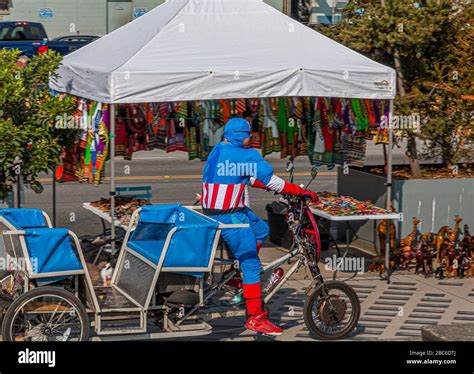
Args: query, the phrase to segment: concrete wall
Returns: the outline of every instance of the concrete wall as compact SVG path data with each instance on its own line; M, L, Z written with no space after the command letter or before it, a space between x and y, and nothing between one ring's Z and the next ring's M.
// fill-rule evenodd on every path
M413 230L412 217L419 217L423 222L418 226L420 233L436 232L443 226L448 225L453 228L455 215L460 215L463 219L461 227L466 223L471 229L471 233L474 229L474 179L438 179L434 180L393 180L393 204L397 211L403 213L403 221L396 223L399 238L405 237ZM362 200L371 200L381 207L385 207L386 195L385 178L350 169L349 174L344 175L341 168L338 168L338 192ZM356 230L359 237L363 239L356 242L357 246L367 249L373 248L370 243L375 241L378 245L373 222L351 224ZM343 240L344 236L343 227L338 226L338 237Z
M370 200L378 206L385 207L386 195L385 178L364 173L355 170L349 169L349 174L343 174L343 168L337 167L337 192L341 194L350 196L362 201ZM374 244L378 245L378 241L375 228L377 223L374 221L353 221L350 224L360 238L354 242L355 246L375 253L374 248ZM346 241L345 232L345 223L337 223L338 234L337 236L340 241Z
M424 233L429 232L436 232L443 226L448 225L453 228L454 222L454 216L459 214L463 219L461 226L468 224L472 231L474 228L474 179L438 179L436 180L410 180L406 181L400 180L394 182L394 202L396 207L402 212L404 217L403 224L400 224L401 228L402 237L408 235L412 228L412 217L420 217L422 222L419 226L420 232Z
M80 33L80 34L103 35L107 33L107 0L12 0L12 6L8 15L0 15L0 21L24 21L39 22L43 23L50 38L60 36ZM125 2L132 3L132 12L134 8L146 8L148 11L163 3L166 0L109 0L109 2ZM39 11L44 8L51 8L53 11L53 17L49 18L40 18ZM283 0L266 0L266 2L281 11L283 8Z
M82 34L103 35L106 31L106 0L13 0L9 15L5 16L0 16L0 20L41 22L45 27L50 39L57 36L74 34L78 33ZM53 9L53 18L40 18L39 14L40 8L49 8Z

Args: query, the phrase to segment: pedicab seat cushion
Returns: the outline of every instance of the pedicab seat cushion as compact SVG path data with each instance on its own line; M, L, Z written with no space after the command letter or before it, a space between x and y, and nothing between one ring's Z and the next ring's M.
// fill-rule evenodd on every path
M207 267L211 258L214 240L219 223L183 207L177 204L164 204L143 207L140 216L139 221L135 230L127 244L129 248L137 252L155 264L159 262L168 235L172 228L176 230L171 239L163 263L163 267L178 268L189 271L195 268L203 268Z
M34 273L43 273L69 271L79 270L83 269L81 262L78 259L71 244L68 230L60 228L36 228L32 229L25 229L25 239L27 246L27 250L31 260Z
M42 210L38 209L20 208L5 208L0 210L0 216L2 216L12 224L17 230L21 230L29 228L44 228L48 227L44 216Z
M162 251L164 244L164 240L146 241L139 240L137 241L128 241L128 247L144 257L153 263L158 264Z

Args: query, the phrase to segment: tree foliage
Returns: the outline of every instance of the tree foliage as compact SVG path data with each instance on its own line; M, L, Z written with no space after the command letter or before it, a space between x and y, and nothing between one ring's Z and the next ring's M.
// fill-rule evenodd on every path
M36 56L26 62L19 51L2 49L0 53L0 198L10 191L15 183L19 174L26 183L34 182L40 173L53 169L59 163L62 146L70 145L77 136L76 130L60 128L57 124L58 119L74 113L75 109L74 99L70 97L53 96L49 89L49 77L54 76L55 72L61 61L61 56L54 52ZM13 167L14 163L20 166Z
M474 140L473 101L467 97L473 94L474 76L472 48L474 44L473 32L474 28L474 7L469 1L439 0L418 1L404 0L364 0L351 1L345 10L343 22L333 27L321 26L317 30L375 60L395 68L397 72L397 87L398 95L395 104L396 115L406 115L419 114L422 121L419 131L411 129L403 129L403 135L409 138L407 156L411 158L412 172L420 157L440 156L447 165L455 164L462 158L472 160L473 152L472 144ZM413 141L415 136L425 141L424 152L419 156Z

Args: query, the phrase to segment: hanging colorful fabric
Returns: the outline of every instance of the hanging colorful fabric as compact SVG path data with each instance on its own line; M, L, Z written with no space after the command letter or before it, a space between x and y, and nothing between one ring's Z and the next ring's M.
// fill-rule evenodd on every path
M102 114L99 121L97 134L98 138L97 154L96 159L96 171L94 177L94 183L97 185L102 182L102 181L105 176L105 161L107 157L109 148L109 134L107 128L106 120L109 116L109 105L104 105L102 109Z
M360 167L364 166L364 162L366 154L366 142L365 138L361 137L357 137L347 134L343 134L342 137L341 151L343 158L343 160L347 165Z
M251 134L250 140L247 148L253 148L260 149L262 145L262 141L261 136L262 128L260 125L259 115L260 105L261 107L260 99L256 98L248 100L248 117L247 117L252 129Z
M285 98L280 98L278 102L278 109L277 122L279 131L279 135L281 148L281 153L280 157L283 158L287 157L290 153L288 147L288 132L289 126L287 106Z
M366 113L367 113L369 126L367 132L366 139L372 139L373 135L377 134L377 126L375 113L373 112L372 101L368 99L365 99L364 101Z
M293 97L293 116L295 119L296 125L295 130L293 136L293 153L294 157L303 155L307 154L307 148L306 127L304 124L304 103L302 97Z
M232 118L231 111L231 105L229 100L220 99L219 102L223 119L222 117L222 122L224 125Z
M236 103L236 107L237 115L242 118L247 109L246 104L246 100L241 98L242 99L237 99Z
M381 121L376 135L374 139L374 141L376 145L381 144L389 144L389 133L388 129L389 115L389 108L382 100L379 107L380 108L383 114L383 116L381 116Z
M274 152L278 152L281 150L279 138L279 133L277 125L275 113L273 112L272 105L272 99L266 98L261 100L261 108L263 120L263 127L262 154L265 156Z
M176 151L177 147L176 146L177 137L176 136L177 110L179 103L172 102L170 105L171 111L168 116L166 138L166 146L165 151L168 153Z
M187 123L186 130L186 144L188 155L188 160L192 160L199 157L199 153L197 137L198 135L196 119L196 102L189 102L189 115L190 119Z
M189 119L188 101L183 101L183 102L177 103L175 107L176 112L175 119L176 141L176 150L185 152L187 151L186 142L186 129Z
M168 124L168 118L170 114L170 107L169 109L170 103L160 103L158 109L158 116L159 120L158 125L158 130L156 138L156 148L165 150L166 146L166 139L168 128L167 130Z

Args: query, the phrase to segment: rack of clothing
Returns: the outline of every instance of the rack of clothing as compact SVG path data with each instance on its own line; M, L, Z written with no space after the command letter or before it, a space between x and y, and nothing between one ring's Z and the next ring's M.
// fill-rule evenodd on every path
M315 97L278 97L278 98L193 101L171 102L117 105L115 145L115 154L131 160L134 152L145 150L161 149L167 152L183 151L188 153L188 158L205 160L215 144L222 140L224 126L231 117L242 117L248 120L252 128L251 138L248 147L260 149L264 156L278 151L281 158L307 156L313 165L327 165L329 169L336 165L363 166L365 158L367 140L374 140L376 144L388 144L388 122L389 104L388 100L347 99ZM109 121L108 106L78 98L77 118L83 132L75 150L64 150L63 164L72 165L73 175L80 181L99 183L103 174L103 165L107 156Z
M70 149L63 149L61 157L60 173L56 173L56 180L60 182L69 181L75 181L92 183L97 185L103 180L105 163L109 155L109 115L108 106L92 101L78 99L77 104L77 109L73 117L73 128L81 130L79 137Z

